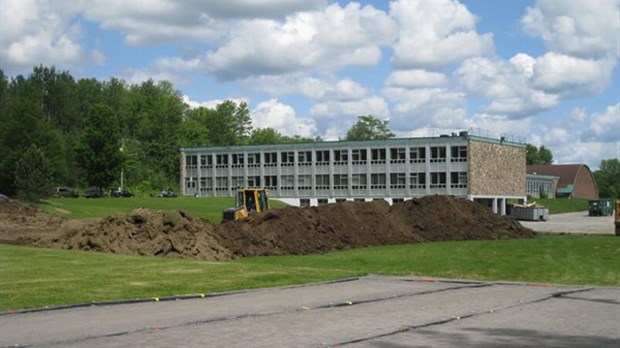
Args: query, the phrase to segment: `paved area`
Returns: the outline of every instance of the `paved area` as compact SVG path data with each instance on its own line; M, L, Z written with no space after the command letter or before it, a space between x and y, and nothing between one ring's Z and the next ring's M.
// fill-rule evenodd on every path
M537 347L546 346L579 347L620 347L620 287L563 286L559 285L469 281L406 277L369 276L339 282L260 290L181 299L163 299L147 302L91 306L20 313L3 313L0 317L0 347L7 347L243 347L475 347Z
M615 234L614 216L605 216L589 217L587 211L578 212L559 214L554 214L550 216L548 221L520 221L521 224L538 232L576 233L597 234Z

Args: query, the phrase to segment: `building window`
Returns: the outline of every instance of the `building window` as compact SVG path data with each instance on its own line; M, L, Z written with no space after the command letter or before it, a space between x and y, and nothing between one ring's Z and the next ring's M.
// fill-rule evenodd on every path
M466 162L467 160L467 146L452 146L451 149L451 162Z
M264 177L265 181L265 187L272 190L276 190L277 188L277 176L275 175L271 175L273 176L266 176Z
M406 174L404 173L391 173L390 176L390 188L395 189L402 189L406 188Z
M310 151L299 151L298 154L298 165L301 166L310 166L312 163L312 152Z
M346 174L335 174L334 177L334 189L348 189L348 175Z
M260 176L248 176L248 187L261 187L261 185Z
M294 164L294 158L295 156L293 151L290 151L286 152L281 152L281 166L293 166Z
M228 177L216 177L216 190L219 191L227 191L229 188L228 181Z
M248 161L248 167L259 167L260 165L260 153L252 153L248 154L247 163Z
M272 167L277 166L277 153L275 152L271 152L267 153L264 153L264 159L265 167Z
M328 199L322 198L321 198L317 200L317 204L319 205L323 205L328 204Z
M444 172L432 172L431 175L431 183L430 187L433 188L445 188L446 186L446 173Z
M233 176L231 179L231 184L233 188L239 188L244 187L244 177L240 176Z
M431 153L431 157L430 161L433 162L445 162L446 160L446 147L444 146L440 146L438 147L431 147L430 149Z
M316 164L319 165L329 165L330 159L330 151L328 150L317 150L316 153Z
M311 175L299 175L297 179L297 185L299 190L311 190L312 188L312 179Z
M207 169L212 168L213 163L212 156L210 155L202 155L201 158L201 168L203 169Z
M294 176L292 175L282 175L281 178L281 189L284 190L294 190L295 180Z
M371 174L371 189L385 189L386 187L386 175L384 174Z
M240 153L242 154L232 154L232 167L234 168L243 167L244 163L244 154Z
M352 174L352 188L355 189L367 189L367 175L365 174Z
M301 200L300 198L300 206L303 207L309 207L310 205L310 199L306 198L302 198Z
M321 174L315 176L316 186L317 189L329 189L330 187L330 178L328 174Z
M359 165L366 164L367 160L367 150L365 149L353 149L352 152L352 164L357 165L355 164Z
M424 147L412 147L414 148L410 148L410 163L424 163L426 160L426 148Z
M451 172L451 188L466 188L467 186L467 172Z
M210 177L207 178L203 177L200 180L200 191L202 192L209 191L213 189L213 179Z
M348 150L334 150L334 164L337 165L347 165L348 163Z
M374 164L381 164L386 162L386 149L371 149L371 163Z
M421 172L422 173L411 173L410 176L410 188L413 189L425 189L426 187L426 174Z
M197 166L197 156L195 155L187 155L186 158L186 166L196 168Z
M405 163L406 157L406 155L405 148L393 148L391 149L390 150L390 163Z
M335 199L336 203L341 203L346 202L346 199L344 198L337 198Z
M216 155L216 168L227 168L228 166L228 154L220 154Z
M393 198L392 200L392 204L395 204L404 202L404 199L402 198Z

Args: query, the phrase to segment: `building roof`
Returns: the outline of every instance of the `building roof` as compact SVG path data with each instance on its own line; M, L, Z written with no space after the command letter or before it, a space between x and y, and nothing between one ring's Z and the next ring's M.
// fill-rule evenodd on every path
M566 187L569 185L575 185L575 180L580 169L587 166L583 164L564 164L560 165L526 165L526 173L529 174L545 175L550 176L555 176L559 177L558 187Z
M593 192L594 195L598 196L595 182L591 171L587 165L583 164L563 164L559 165L526 165L526 174L557 176L559 177L557 188L558 193L572 195L578 186L583 189L587 189ZM584 179L586 179L589 183L585 184ZM579 192L581 196L583 193Z

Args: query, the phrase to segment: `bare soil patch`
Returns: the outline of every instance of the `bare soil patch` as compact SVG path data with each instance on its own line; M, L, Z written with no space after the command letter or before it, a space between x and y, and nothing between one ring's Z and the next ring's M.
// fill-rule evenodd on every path
M24 207L12 200L0 200L0 242L45 247L131 254L188 258L208 260L228 260L239 257L266 255L307 254L361 247L437 241L524 238L532 237L535 233L511 218L498 216L479 204L446 196L429 196L389 206L385 201L363 202L345 202L305 208L289 207L251 216L244 220L215 225L205 220L193 217L185 211L153 211L138 209L129 214L98 219L70 220L47 214L33 207Z

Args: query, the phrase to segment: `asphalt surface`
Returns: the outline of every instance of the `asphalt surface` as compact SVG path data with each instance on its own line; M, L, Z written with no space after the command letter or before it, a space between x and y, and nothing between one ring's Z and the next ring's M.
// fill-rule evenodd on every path
M0 347L312 347L498 347L620 347L620 287L569 286L504 282L482 282L411 277L370 276L338 282L230 293L187 299L162 299L139 303L91 306L20 313L3 313L0 317Z
M589 217L587 211L578 212L550 215L548 221L520 221L521 224L538 232L563 233L603 234L615 234L614 216L603 216Z

